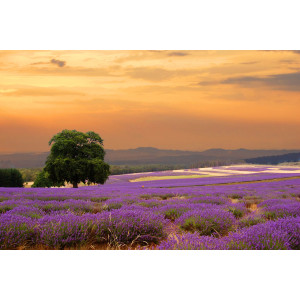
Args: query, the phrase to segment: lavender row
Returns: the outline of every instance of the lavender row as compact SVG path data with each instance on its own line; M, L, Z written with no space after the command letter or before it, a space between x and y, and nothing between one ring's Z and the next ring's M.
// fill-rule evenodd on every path
M169 236L169 238L161 243L156 249L163 250L300 250L300 217L295 218L291 218L279 219L275 221L271 221L261 224L254 225L236 232L234 232L225 237L219 238L208 236L201 236L196 233L187 233L179 236L173 235Z
M183 186L170 189L154 187L145 188L127 181L122 183L105 185L102 187L94 186L75 189L38 189L4 188L0 189L0 249L63 249L74 248L78 249L101 246L114 248L133 247L144 244L148 248L154 247L163 248L166 243L174 244L174 249L188 249L297 249L299 238L297 234L300 212L300 178L278 181L234 184L211 186ZM290 227L288 236L283 232Z

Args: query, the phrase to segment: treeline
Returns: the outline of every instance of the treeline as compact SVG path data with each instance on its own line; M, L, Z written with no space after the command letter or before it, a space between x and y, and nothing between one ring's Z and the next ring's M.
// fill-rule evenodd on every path
M288 153L288 154L272 156L259 157L250 159L246 159L244 160L248 163L257 164L270 164L274 165L286 162L299 162L300 160L300 153Z
M198 162L191 164L169 165L151 164L153 165L129 165L131 166L125 165L111 165L111 173L112 175L116 175L132 173L152 172L159 171L175 170L182 169L190 169L197 168L212 167L223 166L235 164L240 163L245 163L245 161L243 160L217 160L213 161L206 161Z
M233 164L233 161L227 160L226 161L218 160L219 161L214 161L198 162L193 164L163 165L159 164L143 165L111 165L110 167L111 171L111 175L117 175L135 173L162 171L193 168L212 167L218 166L229 165ZM33 182L37 179L38 175L43 169L41 168L23 168L19 170L22 175L24 182ZM238 163L243 162L242 160Z
M213 160L209 161L205 161L197 162L193 164L191 164L189 168L197 168L214 167L223 166L227 166L235 164L241 164L245 163L245 160Z
M187 166L183 165L173 165L175 166L163 165L154 164L152 165L135 165L131 166L125 165L111 165L110 167L111 171L111 175L117 175L133 173L151 172L158 171L174 170L183 168L187 168ZM23 169L19 169L19 170L22 175L24 182L34 182L43 168L21 168Z
M22 175L19 170L15 169L0 169L0 187L23 187L23 183L24 183Z
M18 169L22 175L24 182L34 182L36 179L38 175L42 170L44 168L21 168L23 169Z
M111 170L111 175L116 175L134 173L152 172L159 171L173 170L185 168L188 166L184 165L166 165L154 164L152 165L130 165L132 166L124 165L112 165L110 166Z

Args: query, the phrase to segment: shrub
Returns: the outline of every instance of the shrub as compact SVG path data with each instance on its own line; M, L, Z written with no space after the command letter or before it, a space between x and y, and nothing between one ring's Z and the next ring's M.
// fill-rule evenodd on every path
M243 229L238 232L232 233L224 239L226 242L229 249L240 250L248 249L249 250L275 250L298 249L300 245L300 217L296 218L289 218L277 220L255 225L248 228Z
M292 218L294 217L287 217L289 218L279 219L271 223L271 225L274 229L283 231L288 234L289 244L290 248L296 250L300 250L300 217Z
M0 169L0 187L23 187L24 182L21 174L19 170L15 169Z
M240 227L244 228L245 227L249 227L260 223L264 223L266 221L262 216L258 215L250 215L245 218L246 219L241 219L239 222Z
M206 196L207 197L199 198L191 198L190 201L192 201L194 203L205 203L209 204L224 205L228 204L230 202L226 199L224 199L216 197L212 197Z
M4 214L0 218L0 249L16 249L20 247L24 247L32 245L35 243L34 225L34 221L32 219L24 217L25 216Z
M124 205L120 202L112 202L107 204L106 203L103 207L103 211L104 210L110 211L119 209Z
M49 177L49 173L43 170L37 175L36 181L35 179L33 186L32 184L33 189L34 188L41 187L46 187L50 188L52 186L63 186L64 184L64 182L60 182L59 184L55 184Z
M90 201L99 203L100 202L104 202L110 198L108 197L103 197L105 196L101 197L94 197L90 198Z
M146 200L148 200L154 197L148 194L142 194L144 195L140 195L140 198Z
M192 211L197 210L202 210L207 209L216 208L216 204L208 203L204 203L184 202L180 201L180 202L171 203L161 207L158 209L159 213L163 214L165 218L174 221L186 212L192 210Z
M13 209L14 206L12 205L1 205L0 208L0 214L4 213L12 209Z
M175 197L176 195L172 193L166 193L168 194L159 195L159 197L163 200L167 200L169 198Z
M235 223L235 219L232 213L218 209L206 209L208 210L189 211L185 213L179 218L178 217L177 223L185 230L193 232L197 231L201 235L216 235L220 236L225 234L232 229L233 224Z
M236 218L241 218L247 211L245 205L241 203L236 203L238 204L231 204L227 209L227 211L231 212L235 217Z
M110 213L108 212L104 212L98 215L94 215L96 227L95 231L96 241L99 242L107 242L111 245L115 246L119 246L131 244L141 244L143 245L151 243L158 243L162 238L167 237L163 229L165 222L163 217L150 212L145 212L136 208L133 210L115 210Z
M42 246L52 249L61 249L73 247L77 248L87 243L91 235L92 229L92 221L88 218L81 216L80 217L72 214L65 215L47 216L38 221L38 227L36 228L37 236L37 243Z
M242 197L243 196L236 193L234 193L227 196L232 199L241 199Z
M265 203L266 201L261 203L263 207L262 211L265 217L270 220L274 220L280 218L291 216L293 217L300 216L300 203L294 200L288 201L289 200L284 201L284 199L282 202L274 201L274 203L269 203L271 202Z
M0 197L0 202L2 202L10 199L7 197Z
M184 213L184 211L179 209L173 208L171 208L165 211L165 218L167 219L171 219L169 220L174 221Z
M42 218L45 214L45 212L39 208L27 206L17 206L7 212L6 215L18 215L34 219Z
M148 201L146 202L141 202L137 203L137 205L149 208L159 207L160 205L161 204L157 201Z
M157 248L159 250L222 250L226 249L226 244L220 239L212 237L206 236L200 236L196 233L186 233L179 236L173 235L169 236L167 240L162 241Z

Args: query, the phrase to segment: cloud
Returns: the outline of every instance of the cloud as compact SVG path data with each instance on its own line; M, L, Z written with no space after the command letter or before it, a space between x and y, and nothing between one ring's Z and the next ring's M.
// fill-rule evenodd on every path
M197 69L175 69L175 70L160 68L143 67L140 67L136 68L129 68L127 69L125 74L133 78L143 79L146 80L155 82L156 81L160 81L165 80L176 77L183 77L197 74L202 73Z
M161 50L134 50L129 52L129 55L122 56L116 59L115 62L118 63L122 63L132 61L145 61L162 60L167 59L165 58L175 56L179 57L183 57L191 54L186 51L181 51Z
M0 89L0 95L3 94L8 94L8 95L18 90L14 89Z
M159 81L167 79L173 76L173 72L160 68L153 68L142 67L138 68L133 68L128 70L127 73L130 77L135 78L137 78L152 81Z
M244 76L229 78L219 83L224 84L236 84L240 85L259 84L263 84L269 86L270 86L275 89L281 90L296 91L300 91L300 71L297 71L299 72L282 74L271 75L267 77Z
M288 59L284 59L279 61L281 62L279 63L290 64L294 64L298 62L296 60Z
M52 96L71 95L78 95L82 96L86 94L76 91L66 90L55 88L34 87L29 87L31 88L8 89L4 90L0 90L0 95L5 93L5 96Z
M197 85L204 86L208 86L213 85L220 84L220 82L216 81L201 81L197 83Z
M187 52L178 51L174 51L169 53L166 55L171 56L176 56L181 57L189 55Z
M238 77L235 77L229 78L225 80L220 82L220 83L225 84L245 84L249 83L258 82L263 80L265 79L257 77L251 76L242 76Z
M96 68L74 67L68 67L68 66L57 68L47 67L49 66L36 67L28 66L30 67L25 67L17 69L17 72L22 73L28 75L36 75L59 76L69 76L100 77L111 77L120 76L120 69L114 66L107 68ZM43 64L41 63L34 63L37 64Z
M53 59L52 59L49 61L53 64L55 64L60 67L64 67L66 64L66 62L64 61Z
M251 61L249 62L243 62L240 64L249 65L260 63L257 61Z
M29 64L32 65L39 65L46 64L50 64L50 62L36 62L34 63Z
M300 50L259 50L261 51L268 52L283 53L289 53L289 52L291 53L300 54Z

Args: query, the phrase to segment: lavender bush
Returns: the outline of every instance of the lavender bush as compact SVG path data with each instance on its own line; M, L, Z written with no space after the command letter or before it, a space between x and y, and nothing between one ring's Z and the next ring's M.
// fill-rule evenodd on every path
M200 236L196 233L184 233L186 234L176 236L175 234L171 236L160 244L157 249L160 250L223 250L227 249L226 244L223 240L213 237L205 236Z
M240 250L248 249L249 250L276 250L299 249L300 241L300 218L288 218L275 221L270 221L262 224L258 224L244 229L240 231L235 233L231 233L225 240L229 249Z
M35 240L34 227L35 224L33 220L29 218L23 216L11 214L6 214L0 217L0 249L11 249L24 248L35 244Z
M230 231L235 222L235 219L232 213L224 211L220 209L208 209L202 210L189 211L185 213L179 218L178 218L177 222L184 230L193 232L197 231L201 235L209 235L220 236L225 234Z
M299 249L300 239L299 229L300 207L300 183L299 174L281 174L261 173L257 170L251 174L201 178L173 179L142 182L130 182L146 174L114 175L102 186L87 186L76 189L51 188L45 189L0 188L0 249L87 249L91 248L112 249L134 248L138 245L144 246L148 249L293 249ZM162 176L161 172L152 172L146 176ZM215 172L222 172L222 168L215 168ZM190 175L200 170L189 170ZM169 171L164 174L172 176L173 172Z

